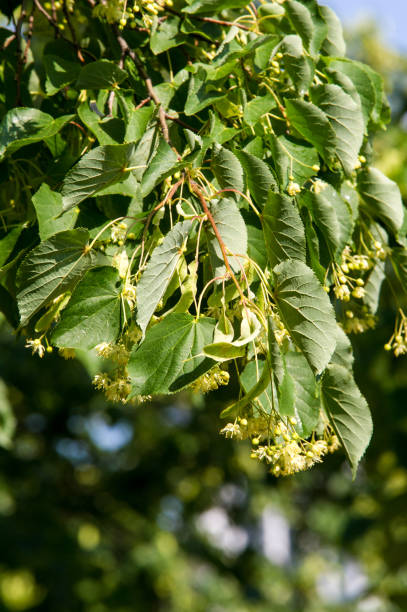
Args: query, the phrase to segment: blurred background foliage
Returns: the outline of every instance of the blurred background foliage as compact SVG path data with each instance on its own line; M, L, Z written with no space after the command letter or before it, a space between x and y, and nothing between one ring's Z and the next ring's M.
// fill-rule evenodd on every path
M395 311L383 290L381 327L354 339L357 361L356 377L371 406L375 423L374 438L354 484L342 453L338 453L307 473L279 480L266 473L263 466L249 460L245 443L226 440L218 436L220 404L227 399L227 392L198 396L174 396L172 403L155 403L138 407L110 405L92 389L90 381L95 364L79 360L66 361L53 354L41 360L30 355L22 341L17 343L3 322L0 329L0 419L2 423L0 443L0 610L28 610L48 612L164 612L302 612L402 612L407 610L407 413L407 361L397 360L381 349L393 331ZM393 125L376 140L377 165L399 183L407 201L407 59L382 46L376 28L368 24L349 36L349 54L368 63L385 75L393 109Z

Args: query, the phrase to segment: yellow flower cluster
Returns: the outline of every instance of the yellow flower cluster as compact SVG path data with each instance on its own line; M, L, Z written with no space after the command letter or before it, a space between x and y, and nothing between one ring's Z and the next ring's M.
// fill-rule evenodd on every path
M104 19L110 23L118 23L119 30L123 30L128 25L132 28L138 27L135 18L140 14L146 27L151 27L154 17L164 10L165 6L173 7L173 0L135 0L132 6L127 0L107 0L97 5L93 10L94 16Z
M277 342L280 346L283 344L285 339L289 339L290 337L289 333L276 310L271 315L276 327L274 334L275 338Z
M354 278L350 273L356 271L367 271L372 265L368 256L360 254L352 254L350 247L346 246L342 254L341 261L341 265L333 264L332 271L333 269L334 291L335 297L340 300L346 302L350 301L351 296L357 299L362 299L366 293L364 287L365 281L360 277ZM329 287L325 288L329 291Z
M130 283L126 283L122 291L122 295L131 310L135 307L136 303L136 287Z
M373 329L376 325L376 317L370 313L368 311L367 307L363 307L360 314L356 316L354 312L348 309L345 314L347 319L343 323L343 328L345 332L349 334L352 333L359 334L364 332L370 329Z
M278 444L270 445L262 445L252 450L251 457L260 461L263 461L270 465L270 472L277 476L285 476L309 469L316 463L322 462L322 457L329 452L334 452L340 446L339 441L336 435L331 435L328 439L319 439L315 441L298 441L291 439Z
M128 378L110 378L106 373L96 374L93 380L93 383L96 389L104 391L106 398L110 401L120 401L125 404L128 400L128 396L131 390L131 384Z
M98 355L104 358L110 359L120 365L124 365L128 362L129 354L127 349L124 344L120 343L116 344L103 342L95 347L95 349Z
M193 382L190 388L195 392L207 393L207 392L218 389L220 386L224 386L228 385L230 377L229 373L225 370L221 369L217 363L213 368Z
M120 223L116 223L111 226L111 240L115 243L119 244L119 247L123 245L126 238L127 230L127 226L125 223L121 222Z
M270 471L277 476L289 475L309 468L316 463L322 461L322 457L329 452L333 452L340 447L339 441L329 425L326 426L323 438L309 441L301 438L295 430L297 423L296 417L290 417L285 421L278 416L274 417L236 418L234 422L230 422L219 432L227 437L241 440L250 438L253 446L250 457L270 465ZM268 440L266 444L260 442Z

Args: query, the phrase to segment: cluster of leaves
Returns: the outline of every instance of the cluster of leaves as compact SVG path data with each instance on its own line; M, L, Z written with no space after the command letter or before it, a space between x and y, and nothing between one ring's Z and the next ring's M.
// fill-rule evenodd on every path
M4 230L0 242L0 308L14 326L29 336L26 344L41 356L56 346L67 358L76 350L95 351L106 360L105 371L95 375L95 383L111 400L134 401L191 387L203 392L237 382L243 395L220 415L230 420L222 431L226 436L252 439L252 457L266 462L275 476L302 471L342 444L355 471L373 432L369 409L354 380L352 347L346 333L361 332L374 326L381 285L387 274L386 261L390 262L402 289L407 290L406 224L402 201L396 184L370 165L372 134L390 119L380 76L364 64L346 59L341 25L334 13L314 0L282 0L250 6L245 0L177 0L172 3L84 1L60 7L70 36L61 29L58 14L35 0L31 8L24 3L10 16L11 29L2 29L4 93L0 102L4 115L0 125L1 212ZM407 320L401 310L394 334L386 346L398 355L407 352Z

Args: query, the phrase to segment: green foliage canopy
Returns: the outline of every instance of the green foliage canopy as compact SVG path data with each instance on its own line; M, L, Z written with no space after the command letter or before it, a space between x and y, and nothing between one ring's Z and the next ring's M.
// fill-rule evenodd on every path
M29 337L26 345L41 356L57 347L67 357L76 349L96 351L107 363L93 381L112 400L141 402L155 394L169 394L188 387L204 392L237 382L243 391L221 414L231 419L221 431L228 437L249 438L253 442L252 457L265 462L276 476L305 470L342 444L354 473L372 434L370 411L354 380L350 344L344 333L362 332L374 326L379 290L387 273L383 261L391 263L402 286L405 280L406 240L405 212L397 185L371 165L371 136L386 125L390 115L380 76L367 66L346 58L341 26L332 11L313 0L278 0L254 6L243 0L141 0L132 5L120 0L45 3L35 0L3 11L11 26L1 30L3 43L0 142L1 169L0 309L18 330ZM407 319L401 309L394 333L385 347L399 355L407 351Z

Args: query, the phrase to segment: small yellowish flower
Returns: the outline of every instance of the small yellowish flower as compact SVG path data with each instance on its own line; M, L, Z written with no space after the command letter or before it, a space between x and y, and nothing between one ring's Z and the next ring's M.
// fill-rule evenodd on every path
M348 286L346 285L339 285L334 288L334 292L337 299L344 301L349 301L350 297L350 291Z
M315 193L317 195L321 193L326 187L326 183L320 180L316 180L311 187L311 191Z
M277 342L279 345L283 344L285 338L289 338L289 333L287 329L283 328L284 329L279 329L274 332L275 337Z
M60 356L61 356L65 359L74 359L76 355L75 351L74 349L66 348L60 348L58 352Z
M301 192L301 189L298 183L291 181L290 181L287 187L287 191L290 196L293 197L297 194Z
M131 384L127 379L123 378L118 378L110 383L106 389L105 387L105 392L106 398L110 401L120 401L123 403L125 403L131 390Z
M116 223L111 226L111 238L114 243L123 243L123 242L126 238L127 229L127 225L125 223L121 222L122 223Z
M225 435L226 438L231 438L242 439L242 434L241 429L239 424L235 422L236 423L229 423L222 429L220 431L221 434Z
M99 374L96 374L94 377L92 382L96 389L100 390L104 390L107 389L110 383L110 380L107 374L103 373Z
M113 345L110 343L102 342L95 347L96 353L100 356L104 358L110 358L112 354L113 350Z
M134 286L130 283L126 283L126 284L122 291L122 295L125 300L126 300L128 305L130 309L134 308L136 304L136 287Z
M355 287L352 292L352 296L358 299L359 299L363 298L365 294L365 290L363 287L359 286L357 287Z
M129 260L126 252L124 249L119 252L113 257L112 264L119 272L120 278L124 279L127 274L129 264Z
M341 445L339 440L337 436L336 435L332 435L328 440L327 442L328 448L328 452L332 453L339 449Z
M38 354L41 359L45 355L46 349L39 338L35 338L37 339L28 339L26 342L25 346L26 348L30 348L32 350L32 354Z

